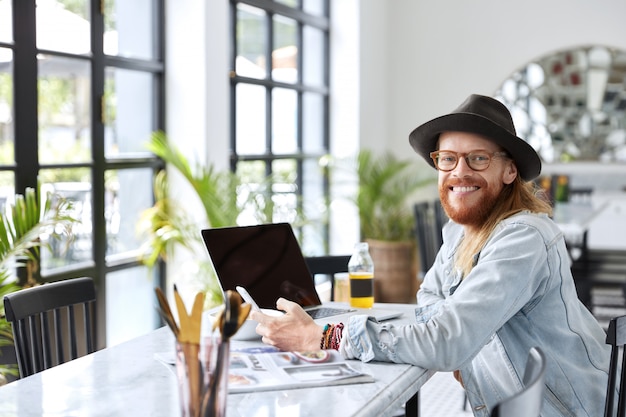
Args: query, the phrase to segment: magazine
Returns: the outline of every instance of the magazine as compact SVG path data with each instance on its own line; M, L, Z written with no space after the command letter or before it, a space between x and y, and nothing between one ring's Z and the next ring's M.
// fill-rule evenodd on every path
M228 388L229 393L258 392L258 391L347 384L373 382L374 378L370 375L358 371L353 367L335 350L323 350L307 352L285 352L270 348L251 348L231 351Z

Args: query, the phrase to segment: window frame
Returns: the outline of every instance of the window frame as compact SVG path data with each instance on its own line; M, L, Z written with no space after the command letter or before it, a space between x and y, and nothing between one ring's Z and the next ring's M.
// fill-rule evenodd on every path
M107 274L142 265L135 250L107 256L107 234L105 214L105 176L108 171L115 170L150 169L154 174L164 168L163 161L148 152L132 157L107 158L105 154L105 126L102 108L104 99L105 72L107 68L132 70L150 74L154 77L153 88L153 131L165 129L165 0L152 0L152 37L154 50L152 59L139 59L107 55L103 52L103 37L105 30L102 0L89 0L91 30L90 34L91 54L74 54L36 48L36 0L12 0L12 20L21 24L13 24L13 42L0 42L0 47L7 48L13 51L13 103L15 164L0 164L0 171L14 172L15 193L23 194L28 187L36 188L40 171L44 169L85 168L90 170L92 181L91 191L92 217L92 247L93 261L83 262L49 270L40 277L44 281L54 281L84 276L93 277L97 284L97 343L99 348L106 346L106 320ZM88 60L91 67L91 160L77 163L40 163L38 159L38 70L37 55L41 53L55 57ZM165 268L160 267L155 278L162 287L165 282ZM152 183L145 185L152 191ZM160 323L155 319L155 329Z
M240 162L262 161L265 165L265 174L269 177L272 173L272 162L280 160L295 160L297 168L296 184L299 209L303 208L302 196L306 193L303 177L305 161L319 161L330 154L330 7L329 0L321 0L323 12L323 16L313 15L303 10L303 0L298 0L296 8L270 0L230 0L230 126L229 161L231 170L235 173ZM239 4L249 5L264 11L266 24L264 57L268 64L265 78L255 78L238 75L236 71L236 59L238 54L237 41L237 8ZM262 86L265 90L265 152L261 153L241 155L237 153L237 85L245 85ZM293 19L297 24L297 58L298 78L295 84L272 80L273 22L274 15ZM276 154L272 152L272 91L278 88L296 92L298 109L297 120L297 152ZM303 34L305 25L321 31L323 35L323 86L306 85L303 81L303 62L305 54L303 42ZM304 93L315 93L322 96L323 118L321 150L316 152L304 151L305 147L303 129L303 97ZM328 166L320 166L320 178L326 212L329 213L330 191ZM327 254L329 250L329 219L325 218L320 226L322 246L317 254ZM303 238L302 228L298 228L299 239Z

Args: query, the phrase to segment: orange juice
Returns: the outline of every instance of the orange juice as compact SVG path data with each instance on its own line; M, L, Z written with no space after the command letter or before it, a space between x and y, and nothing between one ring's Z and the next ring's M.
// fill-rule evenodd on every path
M373 307L374 299L374 293L373 295L374 288L373 281L374 277L373 273L367 272L355 272L349 274L350 286L350 306L357 308L369 308Z
M334 301L339 302L344 302L349 303L350 299L350 284L349 277L347 273L336 273L334 279L335 279L334 292Z

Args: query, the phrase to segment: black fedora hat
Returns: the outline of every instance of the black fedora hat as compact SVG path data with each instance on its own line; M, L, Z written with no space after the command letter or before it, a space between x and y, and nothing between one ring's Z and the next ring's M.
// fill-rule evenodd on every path
M484 136L502 147L511 157L515 162L522 179L528 181L537 177L541 171L541 161L536 151L525 141L517 136L511 115L506 106L497 100L490 97L478 95L471 95L456 109L449 114L435 118L415 128L409 135L409 141L414 150L426 160L434 168L434 163L430 157L430 152L437 150L437 144L440 133L447 131L457 131L474 133Z

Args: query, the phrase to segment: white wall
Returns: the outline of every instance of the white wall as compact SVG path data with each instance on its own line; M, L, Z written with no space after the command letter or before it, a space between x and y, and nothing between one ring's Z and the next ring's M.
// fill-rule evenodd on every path
M228 168L229 113L228 42L228 0L171 0L166 2L166 40L167 130L170 138L191 157L203 162L210 162L222 168Z
M400 154L410 150L407 137L410 131L423 122L453 109L472 93L493 94L503 80L527 62L553 51L582 45L599 44L626 49L626 2L618 0L597 0L593 1L573 0L531 0L516 2L493 0L439 0L435 1L415 0L365 0L360 2L362 37L366 35L371 44L360 44L378 55L378 59L368 59L364 54L360 63L371 68L361 69L361 87L380 93L379 112L373 111L371 102L361 121L361 144L373 147L380 143L380 132L384 132L392 148ZM374 112L381 117L370 117Z

